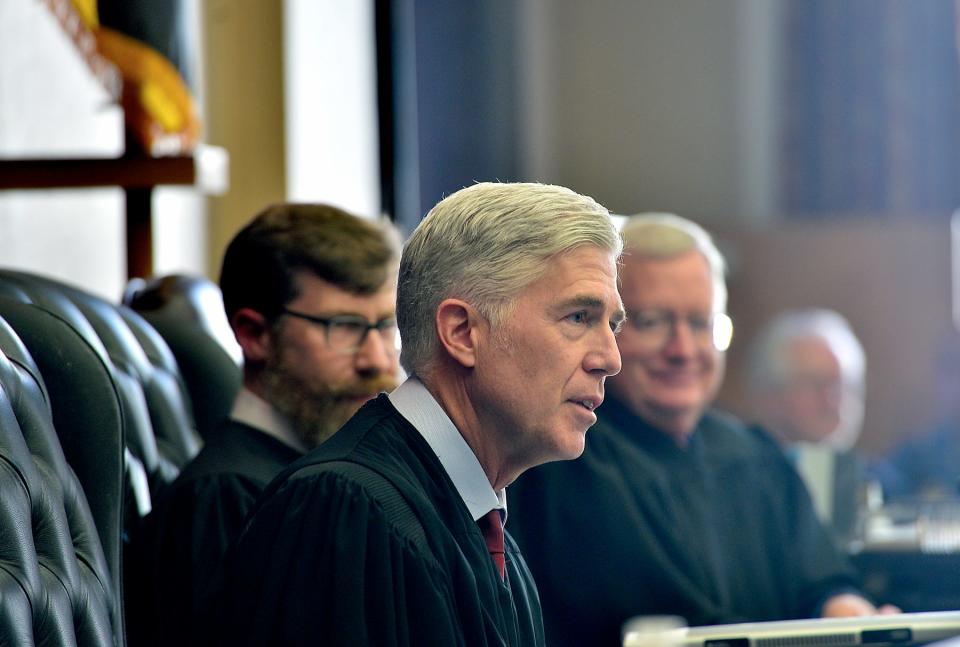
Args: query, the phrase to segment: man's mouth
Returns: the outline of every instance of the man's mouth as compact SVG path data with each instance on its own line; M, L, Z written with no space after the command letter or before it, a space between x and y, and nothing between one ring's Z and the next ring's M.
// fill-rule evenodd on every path
M571 401L592 412L601 404L602 400L591 398L586 398L582 399L576 399Z

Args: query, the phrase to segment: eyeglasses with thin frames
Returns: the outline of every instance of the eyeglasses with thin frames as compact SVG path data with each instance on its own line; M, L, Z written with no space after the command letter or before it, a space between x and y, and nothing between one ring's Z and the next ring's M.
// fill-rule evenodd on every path
M626 323L632 328L643 343L653 351L662 349L676 332L680 320L685 323L693 339L700 348L722 351L728 350L732 338L733 328L732 320L724 313L714 313L707 315L694 315L680 316L670 311L655 309L639 309L628 313Z
M344 354L356 354L362 346L367 336L371 330L376 330L380 335L387 350L395 352L399 349L400 341L396 319L392 317L385 318L372 323L358 315L337 315L329 317L324 317L312 315L284 307L282 313L301 319L324 328L326 342L333 349Z

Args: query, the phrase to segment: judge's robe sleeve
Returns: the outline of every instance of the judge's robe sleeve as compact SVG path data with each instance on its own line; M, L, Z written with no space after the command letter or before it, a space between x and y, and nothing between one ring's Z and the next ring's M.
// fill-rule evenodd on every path
M199 478L175 484L148 518L144 527L131 546L125 561L125 582L128 629L133 642L144 645L169 644L181 639L197 621L200 605L229 546L239 535L245 517L263 488L241 476L229 474Z
M436 559L386 516L382 507L362 487L328 471L305 478L292 478L258 506L228 558L223 579L214 595L220 597L215 639L224 645L297 645L404 646L465 644L466 629L457 620L457 604L449 579Z
M193 570L193 592L196 599L203 593L230 544L239 536L246 515L252 507L263 488L241 476L233 475L220 475L213 478L199 479L195 482L174 492L162 523L160 554L157 568L167 568L174 563L186 568L189 563Z
M675 518L675 501L653 486L639 491L621 471L605 470L581 458L576 461L541 466L524 474L509 490L511 530L535 576L542 601L548 645L619 645L623 623L635 615L679 614L693 624L710 624L726 620L726 613L704 590L697 576L698 566L686 542L689 538L667 520Z

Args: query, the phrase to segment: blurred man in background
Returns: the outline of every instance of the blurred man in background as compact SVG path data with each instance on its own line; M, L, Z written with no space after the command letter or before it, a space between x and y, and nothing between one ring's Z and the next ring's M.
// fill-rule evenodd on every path
M816 516L803 483L772 438L711 407L724 374L724 355L733 329L725 313L727 297L723 260L707 232L694 223L670 214L634 216L623 227L625 248L618 281L628 320L617 338L624 368L609 381L609 397L598 411L599 423L589 431L585 450L580 460L545 465L522 476L510 490L515 533L537 581L543 605L548 642L552 645L620 645L622 624L635 615L678 615L697 625L807 617L871 614L878 610L856 592L856 576Z
M820 518L832 527L842 546L854 537L866 478L864 464L853 448L861 430L864 413L866 358L862 345L847 320L837 312L823 309L787 310L773 318L758 334L749 353L746 377L748 406L751 418L779 442L805 481Z

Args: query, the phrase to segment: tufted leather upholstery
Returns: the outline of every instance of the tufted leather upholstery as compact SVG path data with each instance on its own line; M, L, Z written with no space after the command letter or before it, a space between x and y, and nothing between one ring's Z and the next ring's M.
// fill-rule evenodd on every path
M25 295L29 301L67 320L99 352L111 368L121 400L126 428L125 446L146 472L150 492L145 497L134 482L131 490L145 506L139 511L144 515L149 508L149 500L156 497L176 476L180 468L198 452L200 445L183 381L172 355L161 338L149 330L150 326L134 312L79 289L48 278L13 270L0 270L0 294ZM136 480L133 469L131 479Z
M140 314L161 334L173 352L189 390L199 433L206 438L228 414L242 380L240 365L241 353L226 319L219 286L204 277L176 274L130 284L124 302Z
M160 456L167 457L180 468L196 455L201 443L196 428L194 409L189 390L176 357L165 340L151 324L129 308L122 306L113 306L133 334L149 363L140 365L140 381L143 386Z
M160 336L155 334L141 317L126 307L116 305L79 289L61 284L56 287L78 306L90 322L103 342L115 367L132 376L143 394L161 462L173 465L170 475L174 477L185 464L198 453L201 443L196 433L190 403L185 399L187 391L174 358Z
M0 297L0 310L20 327L46 342L44 363L57 360L64 369L53 381L68 380L49 390L42 368L5 318L0 318L0 645L123 646L124 640L119 584L119 504L121 472L121 431L118 400L110 385L109 370L98 355L66 321L36 307ZM100 428L97 436L83 438L86 443L95 443L99 461L97 477L83 487L68 463L55 428L55 409L60 411L59 421L78 420L78 428L92 421ZM76 399L91 397L104 412L96 421L75 409L76 401L64 396L69 388L79 388ZM83 489L96 487L104 502L96 524ZM100 537L110 537L111 547L105 554ZM85 391L82 382L89 382L90 391ZM89 472L91 465L77 466Z

